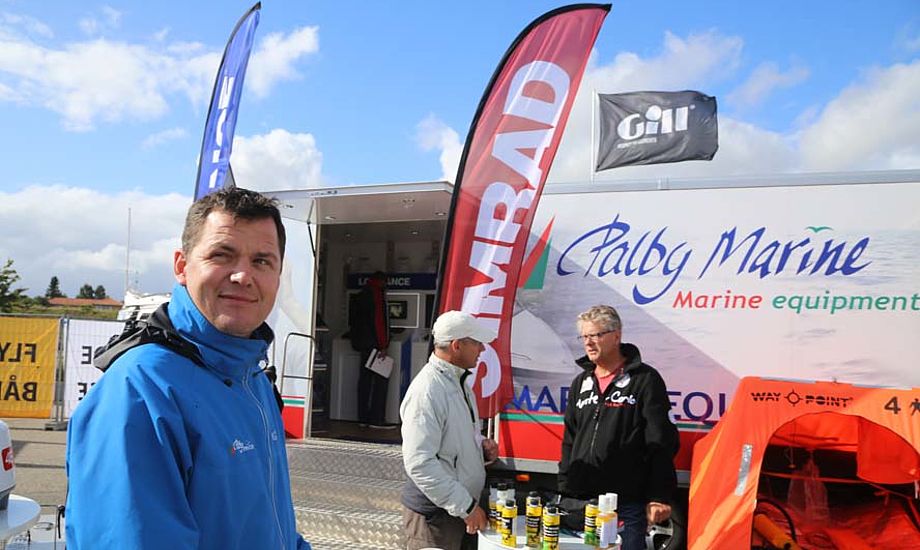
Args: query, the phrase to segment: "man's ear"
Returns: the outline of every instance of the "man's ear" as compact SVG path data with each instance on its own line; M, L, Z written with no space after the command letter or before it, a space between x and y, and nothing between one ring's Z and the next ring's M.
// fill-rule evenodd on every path
M185 271L187 266L187 260L185 254L182 250L176 250L174 253L174 275L177 281L182 285L186 285L187 280Z

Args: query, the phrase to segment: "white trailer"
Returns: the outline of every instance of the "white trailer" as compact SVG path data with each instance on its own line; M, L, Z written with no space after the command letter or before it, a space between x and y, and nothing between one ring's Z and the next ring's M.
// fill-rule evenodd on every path
M496 432L504 465L513 470L554 474L560 450L562 416L581 349L575 338L575 315L598 302L616 306L624 321L624 339L639 346L644 360L662 372L672 397L672 417L681 430L682 444L677 461L681 482L687 483L693 442L709 431L729 404L739 378L746 375L900 386L920 386L920 348L911 344L920 330L920 171L886 171L713 179L547 184L534 219L512 325L512 353L515 399L499 416ZM289 237L282 290L273 322L278 336L273 358L282 373L288 431L296 437L310 436L312 400L332 418L352 420L358 357L347 344L347 296L358 275L382 269L398 284L395 313L418 308L390 346L400 366L390 387L388 421L397 422L396 407L409 379L426 360L431 297L452 189L446 181L270 192L281 201ZM331 373L313 400L310 379L320 380L331 364ZM315 363L315 337L326 333L322 361Z

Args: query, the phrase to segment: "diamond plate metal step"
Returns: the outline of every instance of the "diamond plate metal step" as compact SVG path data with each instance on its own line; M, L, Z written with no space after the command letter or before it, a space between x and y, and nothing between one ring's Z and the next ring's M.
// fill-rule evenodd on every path
M324 439L309 439L287 443L287 449L289 466L292 476L313 472L398 481L405 480L400 446L384 444L355 442Z
M365 544L348 541L344 541L332 539L318 538L313 538L308 541L314 550L380 550L380 546L373 544ZM403 547L397 546L391 550L396 550Z
M310 506L336 505L362 509L401 512L400 498L403 482L387 479L376 479L328 473L310 472L295 475L292 471L291 478L292 497L295 505Z
M328 546L332 548L354 548L354 543L381 550L397 550L402 548L402 513L390 511L371 511L345 506L326 505L316 506L303 506L295 505L294 511L298 530L307 541L327 541L331 544L343 544L343 546Z

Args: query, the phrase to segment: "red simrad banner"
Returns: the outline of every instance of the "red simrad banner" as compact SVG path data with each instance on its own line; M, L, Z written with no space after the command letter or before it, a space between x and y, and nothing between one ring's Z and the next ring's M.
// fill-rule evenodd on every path
M498 332L498 338L487 346L481 356L473 387L478 397L481 417L492 416L513 397L510 362L511 317L519 273L533 216L544 183L554 157L591 49L610 5L580 4L556 9L535 20L517 38L498 67L481 101L468 134L457 177L442 269L438 311L461 310L474 314Z

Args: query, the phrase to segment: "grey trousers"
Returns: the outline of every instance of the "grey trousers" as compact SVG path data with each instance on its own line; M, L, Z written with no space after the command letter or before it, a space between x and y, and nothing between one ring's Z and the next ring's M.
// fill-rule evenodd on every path
M478 543L476 536L466 534L464 521L443 511L439 511L430 518L403 507L403 518L407 550L420 550L428 548L435 548L443 550L476 550Z

